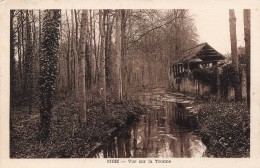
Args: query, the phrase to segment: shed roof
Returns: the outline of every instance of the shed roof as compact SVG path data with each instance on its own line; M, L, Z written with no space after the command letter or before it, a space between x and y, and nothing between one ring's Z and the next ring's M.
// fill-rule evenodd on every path
M202 63L203 62L214 61L223 60L226 58L207 43L203 43L182 52L182 53L180 56L180 58L173 62L176 64L182 64L188 62L193 62L195 58L196 60L200 59Z

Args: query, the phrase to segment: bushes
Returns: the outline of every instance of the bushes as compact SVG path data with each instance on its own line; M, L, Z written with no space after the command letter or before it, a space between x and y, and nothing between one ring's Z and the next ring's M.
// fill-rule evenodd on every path
M215 67L211 67L213 68L206 68L200 69L202 68L197 68L193 70L192 71L194 78L200 81L205 84L208 84L212 85L216 84L216 73L217 75L216 71L217 72Z
M246 107L246 104L242 103L226 102L212 102L210 103L206 103L199 105L199 120L200 134L204 143L206 144L207 148L207 153L209 156L212 155L215 157L249 157L250 143L250 116L249 112Z
M197 80L201 82L203 84L210 85L211 87L211 93L216 93L217 89L216 87L217 75L217 71L216 67L212 67L210 68L206 68L200 69L202 68L197 68L193 70L192 71L193 77Z

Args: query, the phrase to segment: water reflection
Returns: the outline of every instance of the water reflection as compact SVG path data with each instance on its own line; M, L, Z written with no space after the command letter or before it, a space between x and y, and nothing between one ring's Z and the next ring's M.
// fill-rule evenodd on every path
M114 137L107 143L102 145L99 149L93 152L89 157L120 158L135 158L158 157L171 157L175 158L182 157L202 157L206 149L205 145L201 141L199 137L193 134L193 132L185 127L176 124L176 108L177 110L176 102L179 99L175 97L177 96L165 95L159 93L151 96L151 94L143 95L141 99L143 104L146 104L149 112L145 115L142 116L139 122L132 123L131 125L124 128Z

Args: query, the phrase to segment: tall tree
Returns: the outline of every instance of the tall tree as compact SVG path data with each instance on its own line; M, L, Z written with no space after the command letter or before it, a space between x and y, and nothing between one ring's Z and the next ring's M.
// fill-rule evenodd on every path
M87 10L83 10L82 14L81 27L80 31L79 48L79 87L79 119L81 123L85 123L86 121L86 107L87 109L86 102L85 77L85 51L87 32Z
M32 37L32 33L31 28L32 30L31 23L29 21L29 10L26 10L26 64L27 64L25 68L26 68L26 74L27 78L26 79L28 80L27 85L28 89L27 87L28 92L27 95L28 98L29 114L31 114L32 109L33 85L33 59L33 50Z
M234 76L235 82L234 81L235 98L236 101L241 101L242 97L241 86L239 78L238 60L237 47L236 29L236 20L235 13L234 9L229 9L229 20L230 32L231 46L232 64L234 72Z
M102 103L103 110L104 109L106 108L106 81L105 64L105 22L106 10L99 10L99 25L101 38L100 51L100 91ZM102 15L103 13L103 17Z
M122 39L121 29L122 17L121 10L116 10L116 28L115 43L116 49L115 72L115 88L116 92L115 99L117 103L121 102L122 100L122 64L121 66L122 57L121 42L122 44L121 37Z
M14 16L15 10L11 10L10 13L10 91L11 101L13 100L15 84L14 82L15 76L15 43L14 45L15 40L14 25L13 27L14 23Z
M121 47L122 63L122 74L121 72L122 76L122 95L127 98L127 75L128 71L127 67L126 52L126 21L127 21L126 10L123 10L122 8L121 13Z
M111 74L113 70L112 61L113 61L112 56L112 37L114 21L115 16L114 14L110 16L109 14L113 13L109 11L106 14L107 21L106 34L105 47L106 65L106 80L107 88L111 88L112 75ZM112 20L111 18L112 16Z
M74 73L75 71L74 78L75 84L74 89L76 98L78 98L78 79L79 81L78 74L78 57L76 45L76 38L77 34L74 34L78 32L75 32L74 21L73 12L74 14L73 10L71 10L71 14L72 26L72 33L71 38L72 38L71 40L72 52L74 59Z
M67 58L66 56L67 64L67 73L68 77L67 75L68 85L68 90L71 90L72 88L72 79L71 68L70 64L71 66L71 62L70 47L71 49L70 44L70 39L71 41L70 32L70 28L68 18L67 9L66 11L66 18L68 30L67 39L68 39L67 44Z
M14 28L13 26L14 22L14 12L16 11L12 10L10 12L10 101L11 105L14 99L14 90L15 86L14 82L15 72L15 56L14 58L15 52L14 43L15 39ZM10 129L12 132L13 128L13 122L10 117ZM12 111L11 109L10 114ZM11 115L10 116L11 118Z
M19 10L18 21L17 27L18 41L18 64L19 80L21 84L23 78L22 77L23 73L22 72L22 55L21 40L21 32L22 34L20 26L22 24L21 11L22 10ZM21 89L20 87L19 89Z
M247 91L247 105L250 110L250 64L251 46L251 15L250 9L244 9L244 24L245 46L246 65L246 73Z
M75 30L76 32L75 31L76 35L76 47L78 47L78 21L77 12L75 8L74 11L75 15L74 13L75 17L75 25L76 23L75 27L76 26Z
M57 71L58 53L60 33L61 15L61 10L44 10L45 15L43 21L42 31L43 35L43 39L41 47L42 47L42 52L40 58L40 74L39 78L40 98L41 103L40 108L40 136L41 140L45 141L48 137L50 132L51 112L53 105L53 98L55 91L55 86Z
M92 89L95 85L96 79L96 61L94 48L93 43L93 38L96 38L94 37L93 37L93 33L92 18L92 12L90 9L89 13L90 11L90 36L89 40L90 44L90 58L91 74L91 81Z

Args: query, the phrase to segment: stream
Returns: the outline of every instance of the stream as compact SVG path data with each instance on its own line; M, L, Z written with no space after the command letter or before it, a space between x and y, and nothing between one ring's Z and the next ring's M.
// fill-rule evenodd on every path
M162 89L155 89L150 93L144 93L139 96L142 104L146 105L148 112L142 116L138 122L134 122L120 130L110 141L100 146L95 150L89 156L93 158L167 158L187 158L202 157L206 150L206 146L202 142L200 137L191 129L176 123L175 114L177 110L177 103L180 102L192 99L181 94L173 93L167 93Z

